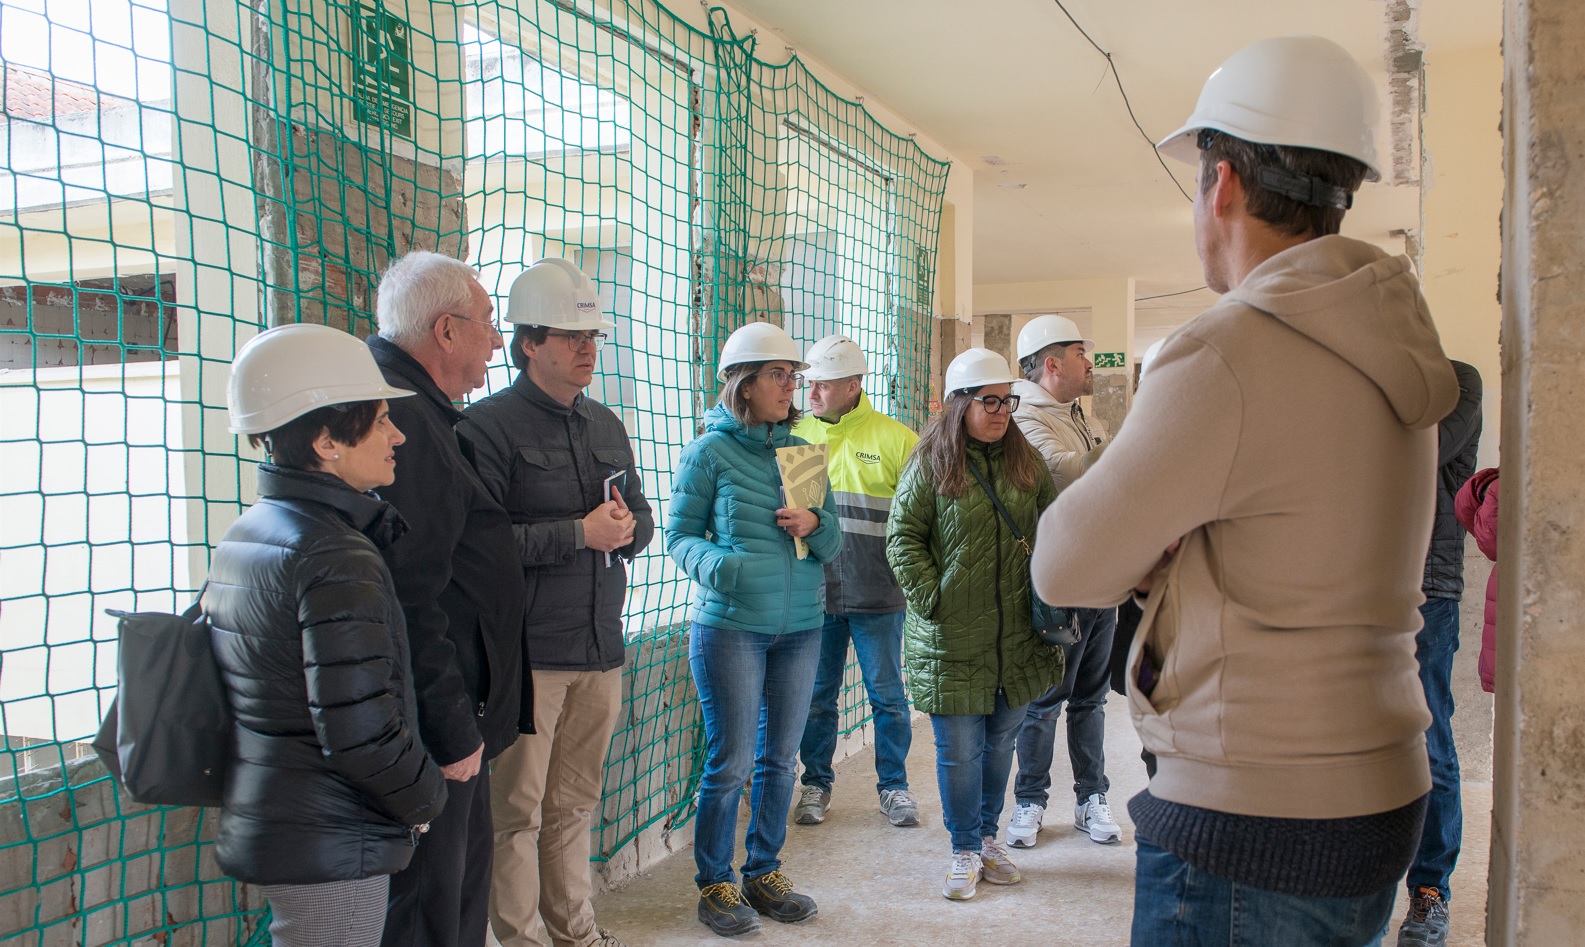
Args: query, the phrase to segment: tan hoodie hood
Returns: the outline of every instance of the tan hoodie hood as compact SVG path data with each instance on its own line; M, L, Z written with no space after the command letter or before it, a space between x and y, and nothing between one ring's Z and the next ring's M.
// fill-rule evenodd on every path
M1418 429L1435 425L1454 408L1459 392L1456 376L1444 352L1407 256L1390 256L1373 245L1335 234L1300 244L1266 260L1224 298L1241 302L1268 314L1341 357L1377 385L1405 426ZM1416 314L1412 320L1400 317L1407 310ZM1396 318L1383 318L1383 312L1398 314Z

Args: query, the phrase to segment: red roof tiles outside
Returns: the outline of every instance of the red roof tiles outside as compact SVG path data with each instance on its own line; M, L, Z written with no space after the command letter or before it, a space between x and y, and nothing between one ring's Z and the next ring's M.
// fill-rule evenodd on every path
M109 108L136 105L133 101L101 92L92 86L52 76L47 72L6 62L3 79L3 110L7 118L41 122L47 122L56 117L99 111Z

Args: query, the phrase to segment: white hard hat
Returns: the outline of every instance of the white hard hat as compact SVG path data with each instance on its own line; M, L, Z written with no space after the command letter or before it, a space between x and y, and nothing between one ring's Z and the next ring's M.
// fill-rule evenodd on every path
M573 263L561 258L548 257L533 264L513 281L509 294L506 321L517 325L531 325L573 331L584 331L615 328L615 324L601 313L597 289L593 281Z
M1019 361L1036 354L1052 344L1081 342L1085 345L1086 354L1094 351L1095 345L1094 341L1083 337L1076 324L1070 319L1055 315L1043 315L1033 319L1023 327L1018 336L1016 350Z
M229 429L233 434L261 434L273 430L316 409L332 405L406 397L416 393L387 385L368 347L349 333L320 324L293 324L267 329L246 343L233 362L228 391Z
M1149 370L1152 364L1156 359L1166 340L1160 339L1150 345L1146 350L1141 358L1140 373L1141 380Z
M1198 132L1209 128L1254 143L1318 149L1354 158L1369 167L1368 180L1379 180L1380 169L1374 140L1380 107L1375 85L1355 59L1336 42L1317 36L1288 36L1265 39L1235 52L1206 80L1194 111L1185 125L1162 140L1157 147L1164 154L1192 164L1198 161Z
M810 347L807 353L808 368L804 372L806 379L812 381L829 381L868 374L867 363L863 352L855 341L844 335L832 335L821 340Z
M791 362L796 372L808 368L808 363L800 359L797 345L782 327L767 322L754 322L740 327L731 334L721 349L717 380L725 381L727 369L738 364L781 360Z
M988 349L975 347L968 349L956 356L948 366L945 373L944 386L948 395L958 391L996 384L1009 384L1019 380L1012 372L1005 358L1001 355Z

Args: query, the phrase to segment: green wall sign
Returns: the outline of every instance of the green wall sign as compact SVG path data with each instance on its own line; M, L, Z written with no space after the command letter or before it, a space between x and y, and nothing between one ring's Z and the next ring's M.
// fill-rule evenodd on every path
M1094 353L1092 357L1094 368L1122 368L1126 367L1125 353L1117 352L1109 352L1105 353Z
M381 9L359 5L353 14L354 40L354 118L363 124L379 126L408 139L413 139L412 77L410 27L406 22Z

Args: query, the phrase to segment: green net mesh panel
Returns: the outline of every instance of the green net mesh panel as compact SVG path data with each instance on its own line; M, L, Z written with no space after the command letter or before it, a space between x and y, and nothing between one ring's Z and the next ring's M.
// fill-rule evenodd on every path
M528 262L552 254L574 260L595 278L616 324L590 393L623 417L663 524L674 462L716 396L716 355L727 334L749 320L776 321L804 345L837 330L854 336L871 359L867 387L877 407L918 427L925 414L935 249L947 167L819 83L799 62L769 66L716 9L695 28L654 3L205 0L0 0L4 161L0 169L0 728L0 935L27 944L267 942L258 890L226 880L213 863L214 811L139 806L118 793L86 746L115 690L116 628L104 608L180 610L201 583L213 545L253 496L254 454L225 430L226 372L237 347L266 325L310 321L371 333L377 276L393 257L419 247L467 259L504 310L506 287ZM687 662L686 620L691 591L656 541L631 569L623 716L612 742L596 832L597 859L609 859L649 829L664 833L690 819L702 757L702 728ZM850 666L841 706L844 733L864 725L868 714L856 667ZM512 381L504 356L478 396Z

